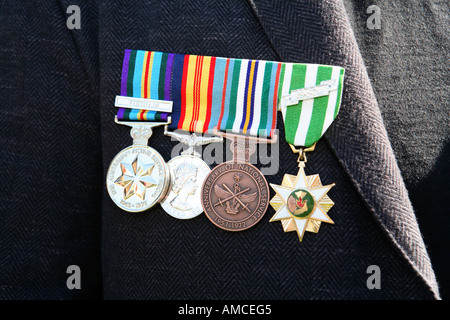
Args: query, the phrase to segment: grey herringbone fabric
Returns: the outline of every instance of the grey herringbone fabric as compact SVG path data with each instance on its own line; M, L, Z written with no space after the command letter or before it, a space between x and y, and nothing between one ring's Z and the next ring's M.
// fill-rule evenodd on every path
M97 7L86 3L80 3L83 14L83 32L71 32L66 26L66 8L72 3L17 1L1 1L0 6L0 160L2 171L2 181L0 185L0 299L93 299L102 297L100 245L102 173L100 129L97 24ZM69 290L66 286L68 265L78 265L82 271L82 290Z
M68 30L65 24L68 1L33 6L16 1L2 4L0 14L2 50L0 61L1 116L0 157L4 174L0 195L0 299L73 299L77 298L148 299L437 299L439 295L430 262L356 42L342 3L331 1L195 1L98 1L79 1L83 21L80 30ZM335 203L329 214L335 225L323 224L318 234L307 233L300 244L296 233L283 233L280 223L268 223L274 212L271 207L257 226L243 232L231 233L213 226L204 215L188 221L175 220L158 206L144 213L132 214L119 210L107 195L103 180L109 163L120 150L132 143L128 128L114 124L114 98L119 92L124 49L139 49L190 54L340 65L346 69L345 87L340 115L330 130L308 157L306 174L319 173L323 184L337 183L328 194ZM266 177L269 183L281 183L284 173L295 174L298 170L295 156L284 141L283 122L278 118L280 167L276 174ZM157 128L149 142L168 161L174 144ZM83 273L81 291L68 290L65 283L67 265L79 265ZM381 290L367 289L367 268L377 264L381 271Z
M450 267L450 254L447 248L450 238L447 227L450 223L450 216L446 213L450 204L448 185L450 177L450 150L449 101L450 85L448 80L450 41L450 13L448 1L430 0L417 2L408 0L400 1L380 1L345 1L348 14L375 93L391 144L399 166L436 274L442 298L447 300L450 296L450 275L448 271ZM369 30L365 24L370 14L365 12L370 5L376 5L380 8L381 28Z

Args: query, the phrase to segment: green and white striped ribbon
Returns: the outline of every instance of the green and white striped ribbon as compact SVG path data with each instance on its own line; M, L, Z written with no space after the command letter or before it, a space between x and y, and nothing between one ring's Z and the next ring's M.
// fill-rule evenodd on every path
M344 72L343 67L312 64L283 63L280 78L279 109L282 113L285 129L285 138L288 143L298 147L309 147L319 140L337 116L340 106L343 86Z

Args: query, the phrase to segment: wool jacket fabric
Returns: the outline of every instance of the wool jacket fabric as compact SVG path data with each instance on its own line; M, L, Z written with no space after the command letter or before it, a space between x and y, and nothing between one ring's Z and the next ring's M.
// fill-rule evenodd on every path
M195 0L191 1L126 1L65 1L34 3L8 0L0 4L0 85L2 97L0 111L0 159L3 174L0 195L0 299L304 299L440 299L436 278L397 159L401 150L394 150L362 55L352 25L357 18L348 15L342 1L223 1ZM107 194L104 180L109 163L118 152L132 143L128 128L114 123L114 96L119 94L122 61L125 48L189 54L335 65L344 67L346 72L341 109L336 120L308 157L306 174L319 174L323 183L337 183L328 194L336 205L328 212L335 225L323 224L318 234L307 233L300 244L295 233L284 233L279 223L268 223L274 212L271 208L256 226L243 232L233 233L217 228L203 215L188 221L174 220L159 205L144 213L129 214L116 207ZM278 173L266 177L269 183L279 184L286 173L297 174L297 159L283 139L284 135L282 120L278 118L280 163ZM168 161L174 144L158 127L149 142ZM66 285L69 265L78 265L83 273L81 290L69 290ZM367 267L377 265L381 269L382 288L370 290L367 286ZM82 29L69 29L66 24L70 4L80 6Z
M448 103L449 89L447 80L450 42L448 36L450 30L448 2L442 1L423 1L419 3L412 1L393 2L389 1L346 1L347 12L375 94L394 153L400 169L437 277L442 299L450 298L450 275L447 271L450 266L450 256L446 244L450 243L450 235L445 231L450 222L450 218L447 214L449 202L447 187L450 176L450 157L449 153L450 139ZM366 21L370 15L366 12L371 5L376 5L380 8L381 28L368 30Z

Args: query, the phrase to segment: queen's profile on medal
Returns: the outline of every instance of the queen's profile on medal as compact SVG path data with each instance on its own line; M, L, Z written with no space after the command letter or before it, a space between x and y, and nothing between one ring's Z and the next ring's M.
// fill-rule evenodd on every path
M190 219L200 215L203 211L201 203L201 187L205 178L210 171L209 167L201 158L191 155L181 155L172 159L168 162L171 178L171 186L167 196L161 203L161 205L166 212L173 217L180 219Z
M174 177L174 184L171 191L177 195L170 202L170 204L173 208L184 211L192 209L192 200L190 201L191 196L195 195L195 193L198 187L197 180L197 168L193 166L186 163L183 163L174 170L175 179Z

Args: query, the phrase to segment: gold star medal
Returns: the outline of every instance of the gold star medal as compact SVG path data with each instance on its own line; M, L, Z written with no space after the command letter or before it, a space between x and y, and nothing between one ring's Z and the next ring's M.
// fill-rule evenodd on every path
M285 138L294 153L298 154L299 171L296 176L285 173L281 185L271 184L276 193L269 203L276 211L269 222L280 221L284 232L296 231L301 242L306 231L317 233L323 222L335 224L327 214L334 204L327 194L335 184L323 185L318 174L306 176L305 171L306 153L315 149L316 143L322 136L334 120L339 110L343 84L344 69L339 67L304 64L285 64L284 73L282 77L281 90L282 94L279 104L283 117L285 132Z
M304 171L305 161L299 161L299 170L296 176L288 174L284 175L281 185L270 184L277 194L270 201L271 206L276 210L275 215L271 218L270 222L277 221L281 221L284 232L296 231L301 242L306 231L317 233L319 230L321 222L334 223L327 214L334 204L327 194L334 184L327 185L323 186L318 174L307 176Z

